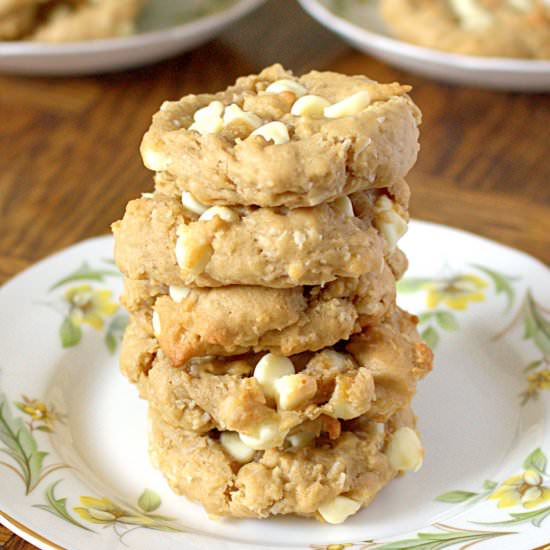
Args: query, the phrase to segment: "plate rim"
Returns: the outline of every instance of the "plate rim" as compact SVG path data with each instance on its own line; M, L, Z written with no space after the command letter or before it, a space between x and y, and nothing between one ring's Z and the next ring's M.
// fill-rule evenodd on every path
M543 74L550 74L550 60L537 60L510 58L506 57L472 56L442 51L413 44L366 29L334 13L319 0L298 0L302 7L314 18L338 34L350 40L371 42L370 46L380 48L395 54L422 62L426 61L440 66L451 65L455 68L480 73L488 71L498 71L510 74L525 73L536 75Z

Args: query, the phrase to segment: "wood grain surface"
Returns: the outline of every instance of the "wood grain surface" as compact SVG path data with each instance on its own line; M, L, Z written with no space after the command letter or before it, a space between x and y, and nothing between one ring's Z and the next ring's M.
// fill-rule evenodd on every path
M291 0L269 0L264 6L203 47L156 65L120 74L72 78L31 78L0 76L0 283L43 257L87 237L107 233L110 223L120 217L128 200L152 188L151 174L142 165L137 151L141 138L160 102L194 92L220 90L238 77L278 60L298 73L313 68L365 74L382 81L399 81L414 85L413 97L424 112L421 159L408 178L413 187L412 216L459 227L522 249L550 264L550 96L493 92L444 85L392 68L354 50L312 20ZM33 547L0 526L0 549L27 550Z

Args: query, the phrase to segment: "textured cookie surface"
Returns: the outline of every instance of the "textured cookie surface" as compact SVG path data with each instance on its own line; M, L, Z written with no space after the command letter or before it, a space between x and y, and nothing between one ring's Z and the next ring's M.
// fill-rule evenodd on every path
M134 21L144 4L143 0L4 0L0 4L0 39L9 40L22 39L49 42L75 42L85 40L99 39L130 34L134 28Z
M472 55L503 57L517 57L546 59L550 58L550 6L541 0L381 0L381 11L388 28L400 38L424 46Z
M385 267L381 274L366 274L356 279L338 279L322 287L296 287L288 289L277 289L254 286L233 286L209 289L172 288L166 291L157 285L158 294L151 296L153 288L148 281L125 280L125 291L121 300L129 310L142 315L154 310L158 316L159 329L156 336L161 347L176 367L181 366L194 357L208 355L230 356L249 352L268 351L286 356L331 346L346 339L366 325L373 324L382 318L395 301L395 279L389 267Z
M282 514L295 514L322 519L319 509L325 513L324 519L332 520L338 502L337 497L346 497L345 503L353 505L353 514L362 506L367 506L378 492L398 473L387 455L388 443L399 430L414 430L415 418L408 409L395 415L385 424L375 423L364 418L350 423L338 438L320 437L315 445L303 448L288 447L255 452L248 463L240 464L220 443L220 434L198 434L170 426L153 409L150 414L152 423L150 438L150 453L153 462L161 471L174 491L202 504L211 516L257 517L261 518Z
M341 277L358 277L365 272L381 273L384 266L384 255L388 253L387 244L373 224L375 197L367 197L363 192L351 196L351 201L345 197L311 208L286 209L264 208L223 208L222 213L204 219L208 211L199 217L184 207L177 198L160 194L132 201L128 204L123 220L112 225L115 236L115 258L119 267L126 276L132 279L148 279L175 286L196 286L215 287L238 284L286 288L305 285L320 285ZM395 202L397 220L406 225L407 213Z
M265 425L276 427L275 442L279 436L283 438L304 423L329 416L332 430L339 432L342 421L364 415L374 420L384 422L397 411L408 405L415 392L416 384L432 367L432 357L428 348L420 342L415 329L415 319L397 310L384 323L371 327L352 337L345 347L339 351L329 349L292 356L288 362L291 368L289 381L296 383L295 401L289 406L268 385L257 368L266 354L250 354L229 358L205 358L190 362L185 368L176 369L149 337L147 324L131 324L123 344L121 368L130 381L137 384L141 394L167 422L177 427L202 431L214 426L219 429L235 431L255 437Z
M295 207L316 205L359 190L386 186L404 177L415 162L418 150L419 111L406 94L409 88L398 84L378 84L362 76L347 76L335 73L312 72L297 78L277 64L255 75L238 79L235 85L220 93L185 96L179 101L163 103L143 141L141 151L146 166L159 173L156 184L164 190L168 188L189 191L204 204L278 206Z

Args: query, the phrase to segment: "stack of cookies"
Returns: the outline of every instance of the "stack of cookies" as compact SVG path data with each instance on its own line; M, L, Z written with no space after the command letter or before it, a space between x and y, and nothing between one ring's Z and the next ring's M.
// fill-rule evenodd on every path
M381 85L363 77L315 71L298 78L277 64L216 94L191 95L162 105L143 141L141 152L146 166L155 172L155 191L129 203L123 219L114 224L116 262L126 278L122 301L131 314L121 356L122 371L148 401L151 423L150 454L174 491L202 504L211 516L264 517L279 514L298 514L337 524L370 503L377 492L400 472L421 467L423 452L410 403L418 380L431 370L432 353L418 338L415 318L395 306L395 285L408 263L396 244L407 228L409 189L403 178L417 159L420 113L407 95L409 88L398 84Z

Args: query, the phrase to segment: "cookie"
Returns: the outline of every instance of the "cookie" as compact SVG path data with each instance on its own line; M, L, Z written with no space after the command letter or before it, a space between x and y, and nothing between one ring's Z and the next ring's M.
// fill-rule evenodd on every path
M470 0L466 1L454 0L382 0L381 13L388 27L398 38L424 46L463 54L483 56L546 59L550 59L550 6L542 0Z
M35 22L36 12L36 7L32 5L25 5L13 10L0 13L0 40L14 40L18 39L29 32L32 28Z
M216 517L223 516L263 518L273 515L296 514L332 523L340 523L363 507L368 505L379 491L403 469L417 470L422 462L423 450L415 428L415 419L412 412L407 409L396 414L383 425L364 418L348 423L340 437L332 439L323 433L307 446L300 446L300 437L294 439L296 447L290 443L282 448L247 452L236 443L230 432L199 434L168 425L156 411L151 411L150 453L152 461L162 472L173 491L203 505L210 515Z
M189 95L178 101L164 102L142 142L141 151L146 167L159 173L156 184L163 189L168 186L189 192L204 205L250 205L293 208L317 205L354 192L375 187L385 187L404 177L415 162L418 150L418 128L420 113L407 94L411 88L397 84L379 84L363 76L347 76L335 73L314 71L298 78L279 65L273 65L259 74L238 79L235 85L217 94Z
M132 331L124 337L121 370L139 388L140 394L170 424L187 430L206 431L213 425L218 429L238 432L251 440L251 445L261 448L278 447L298 426L324 418L333 433L339 433L342 422L363 416L382 422L409 404L416 390L416 382L432 369L432 353L419 339L415 329L415 318L397 310L381 324L366 329L336 349L329 348L316 353L309 352L286 358L272 354L249 354L228 358L203 357L189 362L185 368L176 369L148 336L146 326L130 325Z
M152 285L147 281L125 280L125 291L120 300L128 310L142 315L156 315L157 331L155 335L161 347L176 367L181 366L194 357L208 355L230 356L249 352L268 351L286 356L308 351L315 351L332 345L382 318L395 301L395 279L388 266L379 274L366 274L357 279L338 279L322 287L296 287L288 289L277 289L253 286L233 286L214 289L191 289L183 287L173 287L151 297Z
M177 198L159 194L131 201L122 220L112 225L115 238L115 259L122 272L131 279L148 279L174 286L217 287L231 285L254 285L281 288L308 285L321 285L340 277L356 278L365 273L381 273L385 257L395 250L398 238L406 231L408 215L399 204L387 195L363 192L314 207L293 209L271 208L212 207L199 216L183 206Z
M25 39L43 42L73 42L123 36L131 34L134 29L134 22L144 4L144 0L107 0L87 1L64 0L60 1L48 2L40 8L39 17L39 22L35 30L28 35Z

